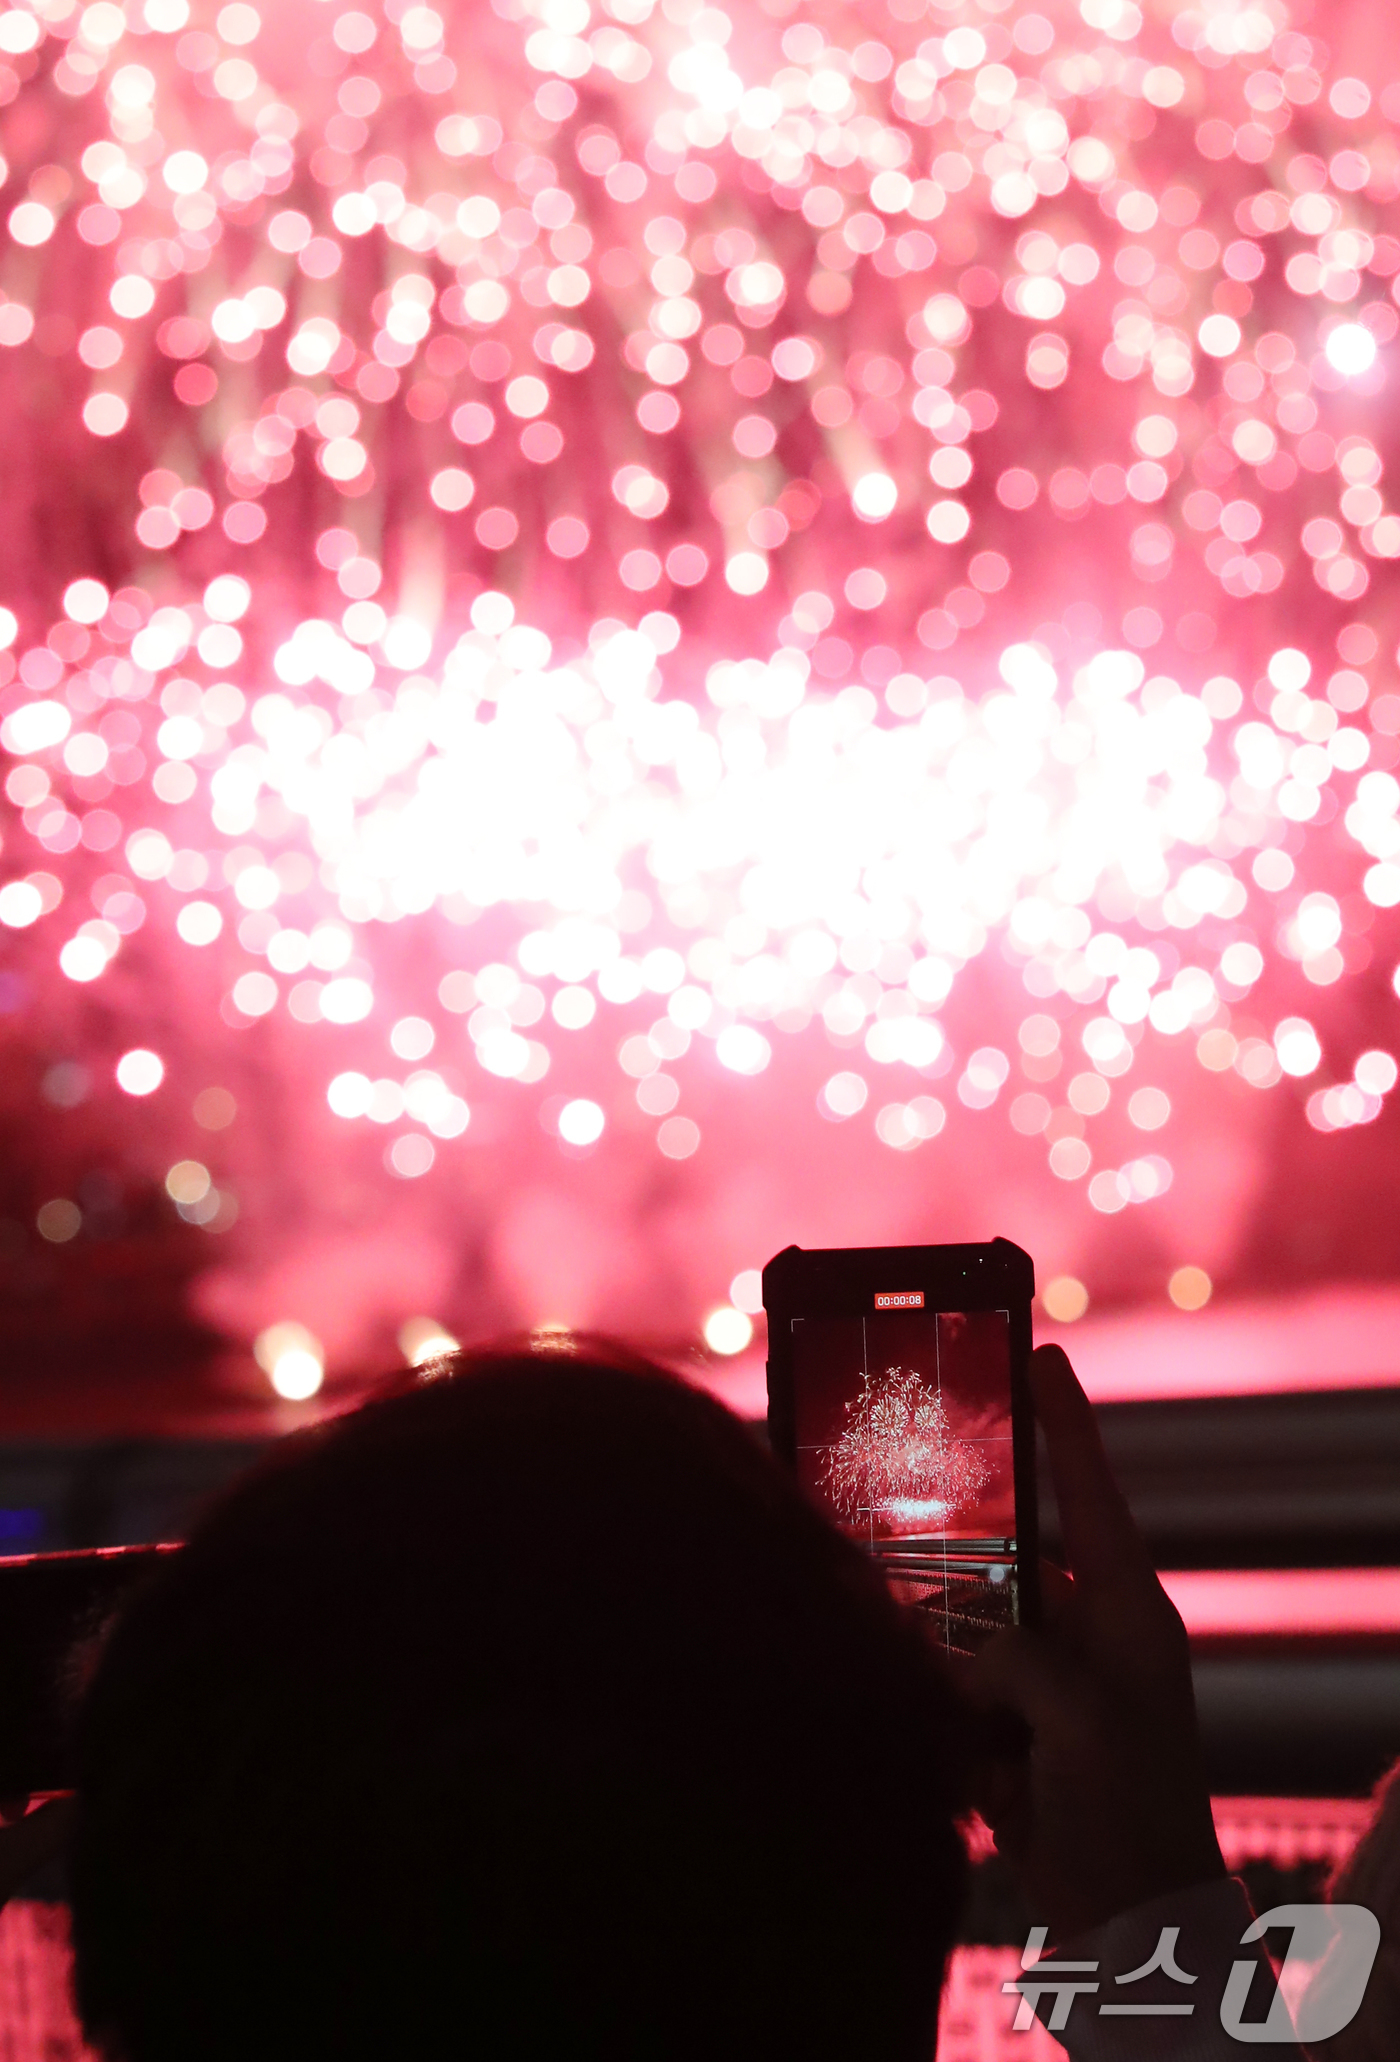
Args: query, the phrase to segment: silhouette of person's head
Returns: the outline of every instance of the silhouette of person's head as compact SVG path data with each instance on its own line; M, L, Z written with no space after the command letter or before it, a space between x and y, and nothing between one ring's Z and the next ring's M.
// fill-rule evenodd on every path
M284 1445L230 1493L126 1611L107 1644L81 1715L79 1816L72 1871L77 1993L88 2035L121 2062L348 2062L457 2055L556 2062L924 2061L933 2050L940 1982L965 1878L956 1832L955 1709L940 1663L856 1548L829 1527L738 1421L708 1398L610 1348L478 1353Z

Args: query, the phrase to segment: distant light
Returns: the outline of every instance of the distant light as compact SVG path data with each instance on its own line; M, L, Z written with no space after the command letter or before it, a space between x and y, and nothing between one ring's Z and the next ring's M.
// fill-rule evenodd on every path
M79 983L85 983L100 977L106 968L110 955L106 944L97 936L80 934L61 947L59 955L59 968L69 980Z
M852 607L865 612L879 608L885 600L888 592L888 584L884 575L875 567L863 566L854 569L846 578L843 590L845 597Z
M1211 1299L1213 1285L1210 1276L1200 1267L1188 1265L1177 1269L1168 1281L1168 1293L1174 1305L1185 1311L1195 1311L1203 1308Z
M168 1170L165 1181L167 1193L178 1204L190 1205L198 1203L208 1194L212 1184L209 1170L197 1160L183 1160L176 1163Z
M1233 318L1221 313L1214 313L1204 318L1197 333L1202 349L1210 356L1224 358L1233 354L1240 346L1242 333L1238 324Z
M259 970L254 970L240 976L234 984L231 994L232 1003L245 1017L254 1018L268 1014L275 1006L278 998L277 984L271 976Z
M367 1076L357 1071L346 1071L334 1077L327 1088L327 1102L333 1113L341 1118L352 1119L367 1115L370 1109L373 1085Z
M89 397L82 410L82 421L91 434L102 437L116 436L126 427L130 412L128 403L118 394L108 391L97 391Z
M1395 1057L1381 1049L1372 1049L1360 1055L1354 1066L1354 1078L1359 1087L1368 1094L1379 1096L1389 1093L1395 1086L1400 1074Z
M128 1094L139 1097L150 1095L160 1086L165 1074L165 1065L157 1054L147 1049L137 1048L129 1051L120 1058L115 1071L117 1083Z
M143 879L156 880L166 878L175 855L169 841L160 831L144 830L134 833L127 843L126 852L128 862L133 872Z
M1056 1323L1073 1323L1083 1316L1089 1305L1089 1294L1084 1284L1074 1277L1065 1275L1052 1278L1040 1292L1040 1301L1047 1315Z
M1322 952L1339 942L1342 931L1342 917L1340 907L1333 897L1324 893L1313 893L1302 897L1295 918L1296 934L1306 956Z
M1345 377L1354 377L1368 371L1377 358L1377 342L1371 331L1360 323L1342 323L1332 330L1326 341L1325 355L1330 365Z
M223 930L223 916L217 905L203 900L196 900L181 905L176 918L176 931L183 941L194 946L205 946L215 941Z
M319 1340L304 1326L294 1321L282 1321L267 1328L257 1336L253 1353L277 1396L289 1401L305 1401L320 1391L324 1378L324 1354Z
M755 1075L765 1070L772 1058L772 1049L767 1039L752 1026L737 1024L726 1027L716 1040L715 1051L720 1064L729 1070L744 1075Z
M1264 968L1264 958L1258 947L1244 941L1237 941L1225 948L1221 958L1221 972L1225 979L1242 988L1252 986L1260 977Z
M596 1102L581 1098L567 1102L559 1113L558 1128L560 1137L570 1144L581 1147L593 1144L602 1135L605 1124L604 1112Z
M436 1151L430 1139L418 1132L407 1132L395 1137L385 1152L385 1165L391 1173L402 1179L415 1179L427 1174L435 1163Z
M863 1077L851 1071L842 1071L832 1076L818 1094L817 1101L820 1112L829 1118L840 1121L855 1115L863 1108L868 1098L869 1088Z
M55 217L51 210L39 202L27 201L21 203L12 211L9 220L10 235L16 243L30 247L42 244L54 233Z
M417 1016L399 1019L392 1028L389 1041L392 1049L398 1057L410 1061L422 1059L432 1051L435 1040L433 1025L425 1019Z
M851 491L852 505L856 514L864 521L877 522L886 519L894 510L897 500L897 488L894 479L885 472L870 472L858 477Z
M234 885L234 891L240 903L249 910L266 910L276 902L281 891L278 875L269 867L256 864L243 868Z
M1051 1146L1048 1158L1051 1171L1058 1177L1065 1180L1078 1180L1086 1174L1092 1162L1092 1151L1084 1140L1068 1136L1057 1139Z
M192 150L182 149L171 153L163 165L162 174L165 183L172 192L184 195L195 193L203 187L208 175L208 166L204 158Z
M1313 1027L1304 1018L1290 1017L1281 1021L1274 1034L1274 1043L1280 1068L1287 1074L1300 1078L1314 1072L1322 1058L1320 1045Z
M672 1114L659 1125L656 1140L658 1148L665 1157L675 1160L689 1158L697 1151L701 1142L700 1128L692 1118Z
M215 1086L201 1091L194 1100L193 1113L196 1123L205 1129L215 1131L224 1129L233 1122L237 1112L237 1103L232 1094L224 1088Z
M740 1353L749 1345L753 1336L753 1323L745 1312L731 1306L722 1306L711 1313L704 1325L704 1340L711 1351L727 1356Z
M360 1021L368 1016L373 1006L373 991L367 982L357 977L341 976L327 983L320 997L321 1013L327 1021L340 1024Z
M97 623L105 615L110 601L108 590L101 582L91 578L82 578L71 583L64 592L63 601L65 613L72 621L83 624Z
M762 1297L762 1275L759 1269L748 1269L736 1274L731 1283L729 1291L731 1303L741 1312L755 1315L763 1308Z
M397 670L411 671L425 664L430 656L433 636L426 626L407 616L396 616L388 623L382 639L382 648L389 664Z
M1130 1121L1140 1129L1153 1130L1161 1128L1168 1120L1171 1109L1170 1100L1163 1090L1153 1087L1144 1087L1135 1091L1129 1099L1128 1110Z
M237 575L221 574L210 581L204 592L204 606L206 614L215 622L230 623L238 620L247 612L251 599L251 590L247 582Z
M998 667L1002 677L1013 689L1025 694L1046 697L1054 694L1057 682L1054 669L1036 646L1019 642L1008 647L1001 654Z
M437 1321L429 1317L415 1316L405 1321L398 1332L398 1344L406 1360L415 1368L459 1350L460 1342Z
M313 1353L299 1349L289 1349L279 1356L270 1374L271 1385L278 1395L287 1401L304 1401L315 1395L323 1384L324 1371L320 1361Z
M1311 677L1312 665L1306 654L1294 647L1284 647L1273 654L1268 663L1267 672L1271 684L1283 691L1297 691L1306 686Z
M74 1061L59 1061L49 1068L43 1077L41 1088L45 1099L55 1106L66 1109L76 1107L85 1100L91 1088L91 1077L86 1067Z
M725 567L725 579L733 592L746 596L755 595L766 586L769 575L768 560L762 553L742 549L728 560Z
M475 494L475 484L470 474L461 467L445 467L432 476L429 486L430 496L436 506L449 513L458 513L469 505ZM551 535L551 547L559 556L568 556L567 551L559 553ZM551 534L558 529L558 523L551 525Z
M34 923L43 912L43 896L29 880L17 879L7 883L0 890L0 923L15 929L25 928Z
M593 1020L597 1007L595 998L589 989L576 985L569 985L556 992L551 1005L551 1013L555 1021L564 1029L581 1029Z
M18 756L41 752L63 742L71 730L72 720L69 711L57 702L42 700L19 705L0 725L0 742L8 752Z
M36 1215L37 1228L44 1239L52 1243L65 1243L77 1236L82 1224L82 1212L76 1203L66 1198L55 1198L42 1205Z
M498 636L512 625L515 614L514 605L509 596L497 590L485 590L474 599L470 612L473 627L485 634Z
M1293 879L1295 871L1294 863L1287 853L1273 847L1262 850L1256 857L1252 867L1253 877L1257 884L1269 892L1280 892L1290 884Z
M336 1076L326 1091L326 1100L339 1118L364 1118L369 1115L369 1104L373 1095L373 1084L368 1074L358 1074L352 1070Z

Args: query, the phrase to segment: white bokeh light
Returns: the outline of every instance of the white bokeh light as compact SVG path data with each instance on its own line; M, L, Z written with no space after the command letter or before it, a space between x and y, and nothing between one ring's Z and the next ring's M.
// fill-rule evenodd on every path
M160 1087L165 1075L164 1061L155 1052L144 1048L135 1048L122 1055L117 1064L115 1072L117 1083L129 1096L142 1097L152 1094Z
M725 1357L741 1353L751 1343L754 1328L750 1317L743 1311L731 1306L723 1306L710 1313L703 1327L705 1342L712 1351Z
M1329 364L1345 377L1356 377L1368 371L1375 362L1377 355L1376 339L1370 330L1360 323L1344 322L1333 328L1326 340L1325 354Z
M601 1137L605 1126L604 1112L597 1103L585 1098L576 1098L565 1104L558 1117L559 1136L570 1145L581 1147L593 1144Z

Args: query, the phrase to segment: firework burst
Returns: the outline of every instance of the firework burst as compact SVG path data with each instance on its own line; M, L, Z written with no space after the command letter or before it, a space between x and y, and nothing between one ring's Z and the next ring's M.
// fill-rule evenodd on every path
M845 1405L847 1425L826 1458L826 1478L836 1505L851 1519L866 1517L903 1528L939 1528L978 1497L990 1478L990 1470L976 1448L954 1436L940 1392L929 1387L915 1370L892 1366L880 1377L865 1373L859 1395Z
M1301 1138L1372 1124L1397 1078L1388 983L1400 850L1390 429L1379 405L1397 325L1400 88L1374 90L1348 8L1330 9L1328 46L1273 0L1143 10L1132 1L718 7L693 0L497 0L485 5L29 0L0 12L4 208L0 300L7 520L0 558L0 732L8 806L0 878L4 1003L46 1055L83 1058L119 1129L122 1052L158 1047L166 1084L125 1120L132 1151L185 1215L266 1263L289 1237L339 1238L349 1195L404 1183L457 1212L478 1146L506 1135L567 1156L606 1141L638 1190L675 1168L699 1188L725 1127L754 1136L753 1078L765 1075L774 1163L799 1122L866 1129L871 1155L930 1157L1000 1123L1002 1160L1038 1172L1047 1238L1228 1221L1186 1195L1188 1099L1261 1139L1289 1100ZM237 1125L206 1135L193 1091L230 1083L246 1112L270 1076L290 1085L332 1204L263 1176ZM573 1283L539 1288L531 1256L560 1248L526 1212L490 1268L531 1280L505 1307L586 1308ZM1366 1036L1334 998L1377 961Z

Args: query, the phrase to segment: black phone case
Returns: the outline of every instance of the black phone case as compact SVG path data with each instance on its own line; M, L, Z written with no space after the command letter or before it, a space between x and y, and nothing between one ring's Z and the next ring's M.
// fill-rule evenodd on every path
M1038 1624L1040 1616L1038 1514L1034 1417L1026 1368L1032 1344L1031 1305L1036 1290L1031 1256L1009 1241L998 1238L984 1244L809 1250L792 1245L775 1256L763 1270L763 1301L768 1320L768 1430L772 1451L790 1467L797 1463L791 1331L791 1319L856 1316L871 1310L876 1293L922 1290L930 1311L1005 1309L1009 1312L1013 1459L1017 1549L1016 1568L1020 1623Z

